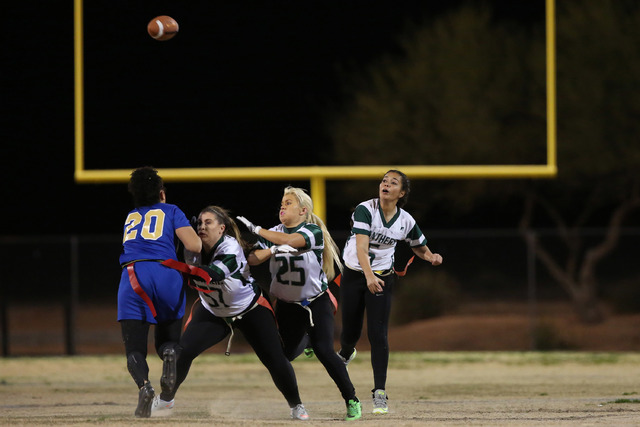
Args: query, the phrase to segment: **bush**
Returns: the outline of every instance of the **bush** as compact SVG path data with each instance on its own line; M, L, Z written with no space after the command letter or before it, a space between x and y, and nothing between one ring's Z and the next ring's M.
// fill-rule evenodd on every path
M558 331L556 327L549 323L541 322L536 325L533 332L533 338L534 342L533 345L535 350L544 351L571 350L575 350L576 346L565 340Z
M624 280L609 289L605 297L611 304L614 311L621 314L627 314L640 313L640 277L635 277L637 278Z
M458 307L460 294L458 283L443 269L426 269L422 270L414 269L407 276L398 278L394 290L394 300L391 315L391 324L400 325L413 321L437 317Z

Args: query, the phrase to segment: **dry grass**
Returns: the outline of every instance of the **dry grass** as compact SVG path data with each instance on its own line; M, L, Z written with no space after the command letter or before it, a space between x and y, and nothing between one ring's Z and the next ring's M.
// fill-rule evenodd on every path
M640 355L632 353L520 353L516 352L392 353L387 392L390 397L390 413L384 416L371 415L370 389L372 385L368 353L362 351L348 368L363 404L363 418L357 425L391 425L398 426L431 425L463 426L471 425L512 426L637 425L640 418ZM221 425L225 426L262 425L292 425L286 403L273 384L265 368L251 354L226 356L208 353L197 359L188 378L177 395L175 412L171 418L136 419L133 414L137 401L136 389L126 369L124 356L31 357L0 359L0 425L105 425L114 426L137 425ZM337 389L316 359L294 361L302 397L312 419L304 425L342 424L345 410ZM159 377L161 367L159 358L150 358L152 378Z

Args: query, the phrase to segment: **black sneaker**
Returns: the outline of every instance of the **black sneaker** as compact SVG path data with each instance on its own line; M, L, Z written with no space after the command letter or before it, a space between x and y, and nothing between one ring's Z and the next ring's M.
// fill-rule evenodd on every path
M146 383L143 387L140 388L138 405L135 412L136 417L146 418L150 417L151 413L151 408L155 392L153 388L150 383Z
M337 353L345 365L346 366L356 357L357 353L355 347L349 358L345 358L341 353L342 349L340 349Z
M162 375L160 381L162 392L165 395L171 395L176 384L177 371L176 364L176 353L174 348L170 347L163 350L163 366Z

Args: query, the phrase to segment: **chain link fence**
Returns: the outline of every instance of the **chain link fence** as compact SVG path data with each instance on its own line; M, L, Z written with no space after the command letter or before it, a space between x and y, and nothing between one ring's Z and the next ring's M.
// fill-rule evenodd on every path
M89 347L108 352L109 345L121 347L119 328L116 321L117 290L121 271L117 260L121 250L121 237L114 235L67 235L63 236L0 236L0 247L4 268L0 289L0 310L2 354L6 356L21 352L32 353L74 354L86 352ZM536 315L536 303L543 300L568 300L568 295L548 274L534 256L532 249L517 230L468 229L464 230L425 230L430 249L443 255L445 263L436 270L447 278L444 282L454 284L456 292L448 294L461 301L515 301L526 304L533 322ZM635 260L640 240L640 229L625 228L616 249L602 261L597 271L601 298L629 311L640 310L640 299L640 269ZM552 230L537 230L536 239L557 254L562 254L562 245L558 235ZM432 268L424 262L415 261L402 281L428 279ZM584 230L580 236L587 246L600 241L607 231L603 229ZM408 246L400 242L396 255L396 268L402 269L412 254ZM253 273L262 284L268 284L268 270L261 264ZM349 231L331 231L339 246L343 246ZM190 303L196 296L190 295Z

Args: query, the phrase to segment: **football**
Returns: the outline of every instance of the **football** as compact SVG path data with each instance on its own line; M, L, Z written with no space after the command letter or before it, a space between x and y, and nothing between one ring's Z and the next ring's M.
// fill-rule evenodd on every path
M162 15L154 18L148 23L147 27L147 31L150 36L156 40L161 41L165 41L170 39L174 37L177 33L179 29L179 26L176 20L169 16Z

